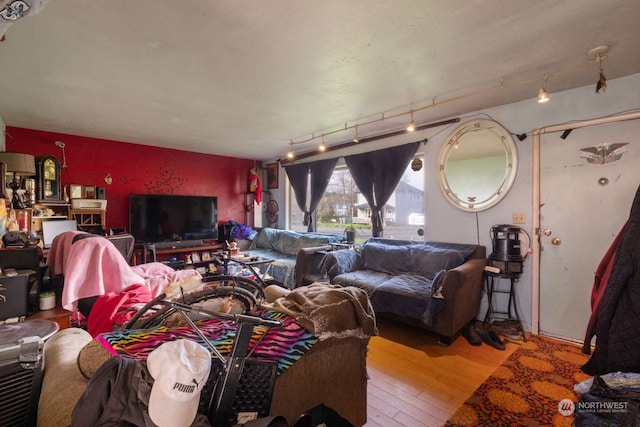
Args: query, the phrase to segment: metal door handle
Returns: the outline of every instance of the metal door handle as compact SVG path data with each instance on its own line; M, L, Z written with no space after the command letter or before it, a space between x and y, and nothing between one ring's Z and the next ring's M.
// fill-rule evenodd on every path
M551 244L554 245L560 245L561 243L561 239L557 237L553 237L551 240Z

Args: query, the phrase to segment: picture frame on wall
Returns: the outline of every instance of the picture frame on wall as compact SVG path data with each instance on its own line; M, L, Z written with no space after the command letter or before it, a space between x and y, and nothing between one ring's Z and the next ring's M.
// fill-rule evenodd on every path
M79 199L83 198L83 185L71 184L70 187L70 198L73 199Z
M277 189L279 186L279 172L278 163L267 164L267 189Z
M96 197L96 189L95 185L87 185L82 187L83 189L83 198L86 199L95 199Z

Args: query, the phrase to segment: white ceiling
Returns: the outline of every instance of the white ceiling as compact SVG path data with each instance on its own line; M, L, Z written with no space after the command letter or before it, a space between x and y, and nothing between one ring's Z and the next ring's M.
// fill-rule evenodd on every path
M600 44L611 46L603 65L608 80L640 72L640 0L406 0L372 1L338 0L309 1L291 0L108 0L52 0L38 15L21 19L6 31L6 41L0 43L0 116L6 125L214 154L263 160L281 158L289 149L289 141L316 140L295 146L297 151L313 150L324 132L327 144L349 141L354 130L330 133L360 123L419 109L414 118L420 124L510 102L535 98L545 73L549 74L547 89L552 92L593 84L594 93L599 67L585 53ZM360 137L402 128L409 119L409 114L359 127Z

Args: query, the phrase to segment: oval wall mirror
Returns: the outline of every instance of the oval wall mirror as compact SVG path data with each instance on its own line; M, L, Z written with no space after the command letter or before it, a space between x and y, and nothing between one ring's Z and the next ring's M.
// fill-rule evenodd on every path
M483 211L497 204L507 194L515 179L517 168L517 149L511 134L497 122L486 119L479 119L460 124L450 135L441 149L438 158L438 180L441 191L447 200L456 207L462 210L472 212Z

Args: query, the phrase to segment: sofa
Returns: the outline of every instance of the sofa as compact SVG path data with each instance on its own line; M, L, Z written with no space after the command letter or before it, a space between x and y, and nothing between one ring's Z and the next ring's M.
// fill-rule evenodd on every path
M301 277L321 277L333 284L344 286L354 286L365 290L368 294L376 316L386 315L439 334L442 343L449 345L466 324L477 318L480 305L483 283L483 273L486 262L486 247L478 245L437 242L419 242L378 238L371 238L355 250L346 249L334 251L306 251L304 256L314 258L315 262L306 259L307 271L298 272Z
M355 426L363 426L367 420L366 404L367 386L366 357L368 338L350 337L346 338L333 338L317 342L305 355L282 374L276 378L271 405L271 414L284 416L291 425L301 413L322 403L334 409ZM72 411L87 386L88 379L84 377L79 366L81 350L92 342L92 338L85 330L77 328L68 328L58 332L45 342L45 367L37 415L39 427L61 427L70 425Z
M252 241L250 247L245 252L253 256L257 256L275 260L269 266L267 271L274 279L285 287L291 289L295 288L296 277L295 268L297 255L300 249L314 247L325 247L340 240L342 236L316 233L302 233L289 230L284 230L269 228L263 228L255 237ZM261 267L261 272L265 272L265 267Z
M326 284L320 284L292 291L278 286L270 286L266 291L268 297L261 307L266 318L273 319L275 314L283 323L283 329L272 329L272 336L265 332L264 347L259 348L257 342L252 349L257 359L276 355L285 368L278 370L271 396L270 414L284 416L291 425L305 411L322 404L333 409L357 427L367 423L367 349L370 337L377 334L375 317L366 292L356 288L347 288ZM39 427L69 426L73 410L94 373L116 353L116 347L130 357L145 360L140 354L155 348L165 339L185 338L198 340L198 334L190 327L177 325L173 328L167 324L165 328L145 330L140 329L103 334L94 339L85 329L69 328L59 331L45 342L44 351L45 365L37 415ZM226 338L219 336L219 330L229 330L229 324L222 326L218 323L218 329L200 323L214 344L218 340L220 351L227 346ZM260 387L253 383L248 389L259 391ZM265 375L249 369L250 375ZM285 343L281 346L274 344L274 340ZM250 395L249 400L258 398Z

